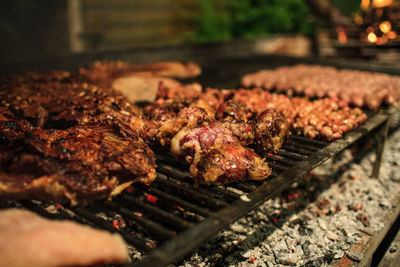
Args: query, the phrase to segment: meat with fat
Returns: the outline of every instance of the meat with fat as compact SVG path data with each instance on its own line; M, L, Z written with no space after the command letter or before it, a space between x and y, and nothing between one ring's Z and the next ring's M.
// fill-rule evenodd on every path
M225 144L212 147L206 152L200 154L190 166L190 173L195 181L201 184L223 184L240 181L246 179L259 181L267 178L271 174L271 170L266 162L252 150L244 148L243 146L234 144Z
M127 245L119 235L96 229L70 221L60 221L45 219L29 211L17 209L0 210L0 266L26 267L24 266L46 267L73 266L85 266L110 263L123 263L129 261L129 257Z

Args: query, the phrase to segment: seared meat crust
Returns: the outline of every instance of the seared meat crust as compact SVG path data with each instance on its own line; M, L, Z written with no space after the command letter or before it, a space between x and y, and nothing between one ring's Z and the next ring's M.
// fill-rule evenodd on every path
M0 141L1 155L0 198L26 198L45 199L76 204L117 194L133 182L151 183L155 178L155 155L142 138L151 138L155 133L151 131L151 124L144 121L139 110L122 96L112 90L83 82L76 75L62 72L43 74L32 73L1 80L4 91L0 91Z
M202 153L193 163L190 167L190 171L196 182L203 184L224 184L232 182L240 181L244 179L257 180L263 180L271 174L271 170L266 162L251 150L247 149L240 145L230 144L219 145L209 148L209 151Z

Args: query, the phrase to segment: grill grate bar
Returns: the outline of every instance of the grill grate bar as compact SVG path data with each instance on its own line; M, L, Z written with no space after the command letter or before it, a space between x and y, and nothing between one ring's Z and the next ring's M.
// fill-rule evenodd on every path
M136 222L145 228L149 235L154 236L155 239L163 240L164 241L169 239L173 237L174 235L173 231L170 230L166 228L162 225L156 222L147 219L143 217L137 216L131 211L114 203L114 202L107 201L103 203L105 207L120 214L124 217Z
M258 186L248 183L251 181L246 181L242 183L235 183L229 184L229 187L231 187L247 193L252 191Z
M307 156L307 157L312 155L313 153L314 152L310 151L307 150L303 148L305 147L300 147L293 145L295 144L289 143L287 143L283 145L283 149L290 152L294 152L294 153L302 155Z
M308 158L308 156L304 155L289 151L287 151L282 148L279 151L278 155L285 156L283 157L291 158L297 160L304 160Z
M95 224L90 221L83 219L85 218L76 214L71 210L64 207L60 209L55 213L50 212L45 208L40 205L42 204L38 204L28 200L20 200L19 203L27 209L28 209L35 212L44 217L51 219L73 220L79 223L89 225L95 228L102 228ZM69 211L70 213L66 212Z
M290 167L296 164L299 161L294 161L286 158L279 155L265 155L264 158L266 158L268 161L268 163L272 162L277 163Z
M291 135L289 139L294 140L303 144L310 144L314 146L318 146L323 147L329 144L329 142L321 140L308 138L303 136L295 135Z
M150 193L158 197L174 204L179 204L180 206L185 208L198 214L203 216L204 217L208 217L212 214L209 211L191 203L174 196L164 192L154 187L148 187L141 184L137 184L136 186L135 184L135 188L142 190L142 191Z
M273 170L274 171L279 170L281 172L286 170L290 168L290 167L282 165L281 165L275 162L268 162L268 164Z
M178 230L183 230L192 226L193 224L178 217L157 207L150 204L146 203L131 196L124 193L117 201L121 204L125 206L134 207L139 209L146 214L150 214L155 217L159 220L163 220L163 224L164 223Z
M161 161L163 162L170 163L174 164L174 165L179 167L179 166L183 168L187 167L186 161L182 161L185 163L181 163L183 162L181 161L179 161L175 158L168 154L156 154L156 157L157 161Z
M319 150L321 148L313 145L311 145L304 143L300 143L296 141L292 140L289 139L287 143L287 144L297 148L305 150L309 152L315 152Z
M158 167L157 171L161 173L171 177L176 178L184 182L190 181L189 182L191 185L193 182L193 180L190 173L189 172L180 170L175 167L170 166L175 164L176 163L171 163L171 165L167 165L162 163L158 163ZM205 194L210 196L211 197L215 197L222 196L223 200L224 202L226 198L227 202L231 202L235 200L239 197L236 193L228 192L216 186L208 186L200 185L197 187L197 191Z
M189 185L182 183L178 183L178 181L171 182L169 179L162 179L160 176L159 179L154 182L152 186L156 186L164 189L166 187L172 189L176 193L181 194L187 198L197 202L202 205L208 206L214 209L218 209L226 207L228 205L225 201L218 200L212 197L208 194L205 194L195 189L193 189L193 185Z
M128 243L132 245L136 248L145 252L150 252L151 248L147 246L145 242L138 238L137 238L126 232L121 230L118 230L112 225L103 219L96 216L91 212L81 207L75 207L71 208L71 210L78 215L81 216L97 225L102 228L107 230L111 232L115 232L121 234L121 235Z

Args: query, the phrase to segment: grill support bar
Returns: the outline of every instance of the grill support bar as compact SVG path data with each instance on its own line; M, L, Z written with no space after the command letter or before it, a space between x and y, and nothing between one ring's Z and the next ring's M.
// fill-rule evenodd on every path
M379 175L382 158L384 147L385 142L388 134L388 131L390 123L390 117L383 126L378 132L376 136L375 135L376 147L376 158L374 163L372 172L371 176L375 178L379 178Z

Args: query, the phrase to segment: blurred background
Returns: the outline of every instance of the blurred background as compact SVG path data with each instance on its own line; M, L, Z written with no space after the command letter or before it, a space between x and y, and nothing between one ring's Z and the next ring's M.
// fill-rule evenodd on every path
M1 1L0 30L0 50L2 62L46 58L75 53L89 53L149 47L163 47L173 45L239 41L251 42L255 53L272 53L305 56L335 57L371 59L391 63L400 61L399 53L400 33L400 1L395 0L216 0L35 0Z

